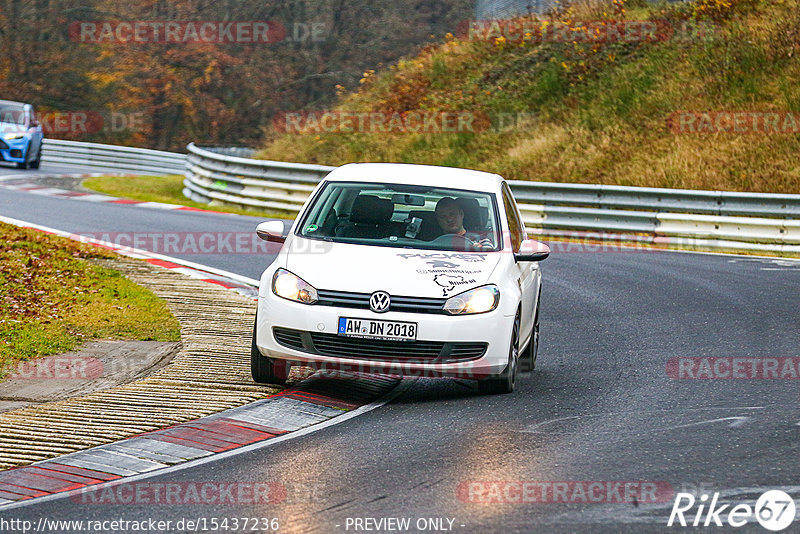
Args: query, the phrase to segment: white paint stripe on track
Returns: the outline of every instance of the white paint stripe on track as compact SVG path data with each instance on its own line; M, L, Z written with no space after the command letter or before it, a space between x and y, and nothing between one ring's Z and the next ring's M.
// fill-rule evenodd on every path
M77 194L73 191L41 186L36 183L36 179L57 178L83 178L112 175L122 177L137 176L129 173L108 172L106 173L71 174L64 174L12 175L0 176L0 187L7 189L55 198L67 198L82 201L116 203L149 209L170 210L189 210L195 212L206 212L225 215L235 215L208 209L190 207L178 204L134 200L102 194L82 193ZM4 182L22 182L18 183L3 184Z
M38 189L25 190L25 192L38 195L47 196L59 196L65 193L69 193L69 191L61 189L53 188L36 188Z
M95 177L111 175L116 175L125 176L123 174L112 172L106 172L104 173L50 173L34 174L20 173L0 176L0 182L26 179L27 178L31 179L52 178L72 178Z
M117 199L116 197L112 197L98 194L89 194L84 196L76 197L63 197L68 198L75 200L85 201L92 202L109 202Z
M152 209L173 210L184 207L183 205L165 203L155 202L150 201L148 202L142 202L135 205L138 207L148 208Z

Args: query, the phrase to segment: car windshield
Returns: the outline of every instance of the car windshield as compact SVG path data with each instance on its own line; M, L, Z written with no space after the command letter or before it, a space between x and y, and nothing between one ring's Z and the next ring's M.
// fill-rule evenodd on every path
M0 123L20 125L25 125L25 113L22 105L16 104L0 104Z
M305 238L376 246L467 251L498 251L499 238L495 197L490 193L422 186L393 184L328 182L309 207L297 233Z

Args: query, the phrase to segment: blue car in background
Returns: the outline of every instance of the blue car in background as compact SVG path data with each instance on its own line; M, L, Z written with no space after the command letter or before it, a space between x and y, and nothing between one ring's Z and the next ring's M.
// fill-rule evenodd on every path
M17 168L23 169L27 168L38 169L40 165L43 136L43 130L41 124L36 120L33 107L29 104L19 102L0 100L0 161L16 163Z

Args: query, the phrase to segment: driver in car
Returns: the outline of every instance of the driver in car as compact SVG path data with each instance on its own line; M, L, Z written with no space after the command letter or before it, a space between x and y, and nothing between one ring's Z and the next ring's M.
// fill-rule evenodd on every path
M435 210L438 225L445 235L454 235L461 236L472 244L475 248L482 249L493 249L494 245L489 238L483 238L482 240L480 235L466 231L463 225L464 212L453 197L443 197L437 203Z

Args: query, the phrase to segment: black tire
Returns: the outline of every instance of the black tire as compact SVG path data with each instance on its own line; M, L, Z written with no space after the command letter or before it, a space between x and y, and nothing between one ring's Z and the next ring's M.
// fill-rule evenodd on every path
M509 351L509 360L507 366L499 375L480 380L478 382L478 388L480 393L485 394L505 394L514 392L517 377L519 354L519 343L520 315L518 312L512 328L512 333Z
M40 145L38 149L36 159L28 164L31 169L39 169L41 161L41 156L42 146L40 142Z
M533 325L533 330L530 341L524 350L520 354L520 371L525 372L529 372L535 370L538 353L539 344L540 318L541 288L540 288L535 311Z
M288 366L287 362L279 361L263 356L258 349L256 343L256 333L257 319L253 329L253 336L251 344L251 373L253 380L257 383L285 386L288 375Z
M26 161L22 161L24 162L20 162L16 163L16 167L17 169L21 169L23 170L28 168L28 162ZM30 148L30 143L26 151L26 159L29 154Z

